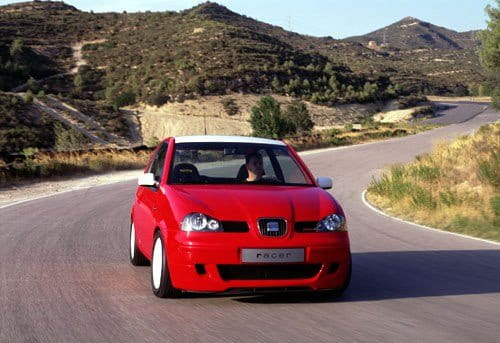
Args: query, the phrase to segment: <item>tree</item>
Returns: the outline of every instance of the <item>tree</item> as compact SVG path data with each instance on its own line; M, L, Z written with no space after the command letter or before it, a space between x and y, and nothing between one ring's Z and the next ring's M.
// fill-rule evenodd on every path
M23 41L20 39L15 39L12 43L10 47L9 52L12 57L14 57L21 53L23 50Z
M500 0L496 0L496 6L487 5L486 10L489 17L487 29L482 32L480 36L482 43L480 51L480 59L481 63L487 70L493 74L492 76L496 81L496 85L492 95L493 99L493 104L496 108L500 108L500 86L498 86L500 79Z
M285 117L294 125L297 132L302 133L307 133L311 131L314 125L307 107L305 103L301 101L295 100L288 106L285 113Z
M130 91L126 91L121 93L114 99L113 104L115 108L123 107L124 106L133 105L136 101L136 94Z
M77 90L81 91L83 87L84 83L84 82L83 78L81 74L76 74L78 75L75 75L73 82Z
M46 95L44 90L40 90L37 94L37 98L41 100L45 100L46 99Z
M282 139L286 135L295 132L295 127L288 122L282 113L280 105L272 96L263 96L251 110L251 116L249 120L253 130L253 134L256 136Z
M274 79L273 77L272 86L274 90L279 90L280 86L280 82L278 78L275 75Z
M25 94L24 97L24 101L29 104L31 104L33 101L33 94L31 90L29 88L28 90Z
M331 75L333 74L333 65L329 62L328 61L325 65L324 70L325 73Z
M26 84L28 89L34 92L38 91L38 85L36 80L32 77L30 77L27 82Z
M223 105L224 109L229 116L230 114L230 116L238 114L240 110L239 107L234 98L225 98L221 100L221 104Z

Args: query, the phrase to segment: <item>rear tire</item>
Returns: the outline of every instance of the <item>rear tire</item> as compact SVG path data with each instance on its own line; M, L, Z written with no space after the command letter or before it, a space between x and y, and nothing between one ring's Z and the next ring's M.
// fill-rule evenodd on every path
M137 245L137 242L135 230L135 226L133 222L131 222L130 228L130 232L129 257L131 264L135 266L144 266L149 265L149 262L139 249Z
M181 295L181 291L173 286L168 268L168 264L167 262L164 241L160 232L158 230L154 237L151 265L151 282L153 293L160 298L176 298Z

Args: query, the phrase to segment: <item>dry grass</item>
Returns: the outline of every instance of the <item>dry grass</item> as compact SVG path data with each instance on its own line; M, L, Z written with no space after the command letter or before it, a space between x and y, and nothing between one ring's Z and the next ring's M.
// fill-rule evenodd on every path
M96 151L57 153L39 153L22 161L18 161L8 165L0 166L0 185L7 185L23 179L31 179L46 178L56 176L70 176L86 174L93 174L119 170L138 169L143 168L151 152L147 151L111 150Z
M429 154L417 157L415 162L405 165L396 165L376 180L372 181L368 189L368 200L388 213L419 223L447 230L500 241L500 123L497 123L481 127L478 132L470 136L463 136L450 144L440 144Z
M352 125L347 125L343 127L339 127L330 129L325 129L308 136L297 137L286 139L286 141L299 151L337 146L351 145L376 141L384 140L397 137L401 137L414 134L435 128L437 125L410 125L406 123L386 123L375 122L362 125L362 129L352 129Z
M427 98L431 101L445 101L443 102L450 101L471 101L476 102L491 103L492 101L492 97L486 96L473 96L457 97L437 96L427 96Z

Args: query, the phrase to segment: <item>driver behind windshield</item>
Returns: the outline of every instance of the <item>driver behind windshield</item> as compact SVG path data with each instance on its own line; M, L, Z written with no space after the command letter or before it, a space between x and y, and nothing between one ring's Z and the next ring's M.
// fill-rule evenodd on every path
M250 182L260 181L264 173L263 158L261 154L257 152L246 154L245 158L246 162L245 166L248 172L248 176L245 181Z

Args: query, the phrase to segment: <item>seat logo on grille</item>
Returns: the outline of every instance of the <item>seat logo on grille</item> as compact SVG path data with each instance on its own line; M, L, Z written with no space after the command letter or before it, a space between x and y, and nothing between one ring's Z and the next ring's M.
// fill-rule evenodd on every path
M271 221L273 222L267 222L266 225L267 232L278 232L279 230L279 226L278 222Z

